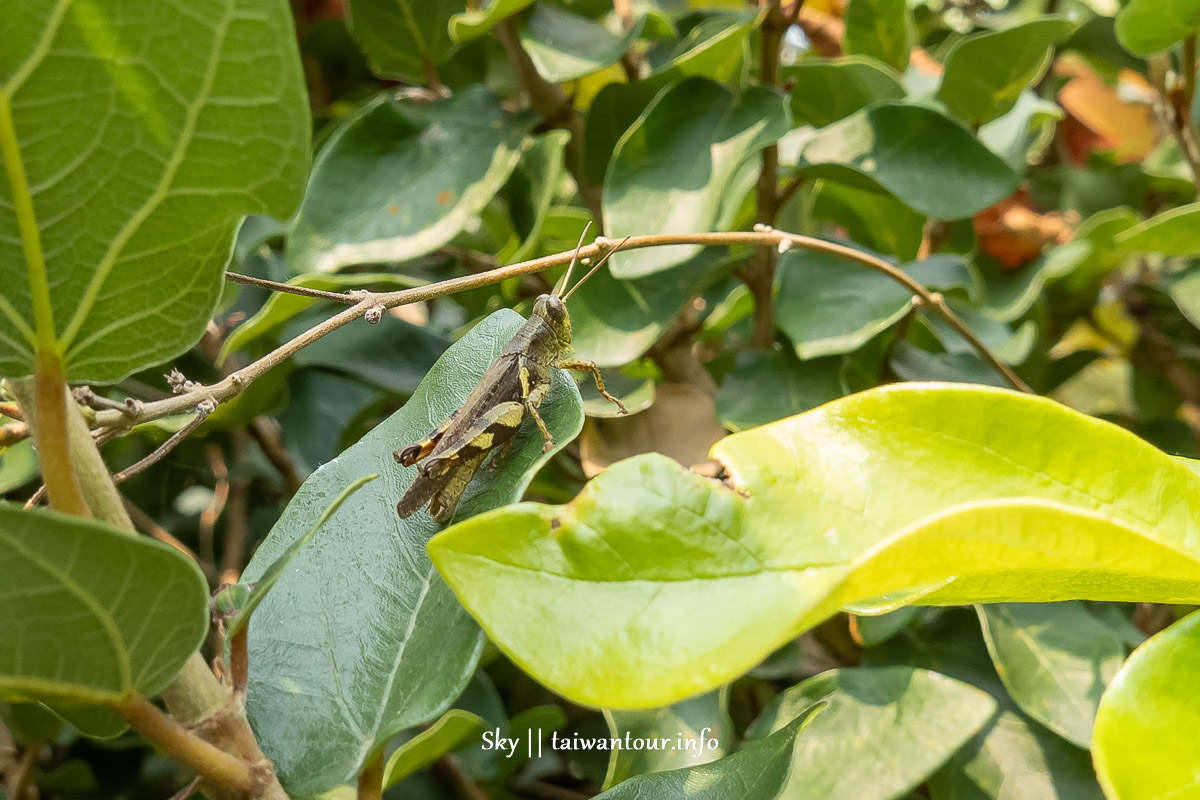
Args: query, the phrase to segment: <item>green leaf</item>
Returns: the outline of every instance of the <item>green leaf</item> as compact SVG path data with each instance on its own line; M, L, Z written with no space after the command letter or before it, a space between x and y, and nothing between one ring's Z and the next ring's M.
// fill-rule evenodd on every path
M478 630L434 571L425 554L425 540L438 528L424 512L401 521L395 507L416 471L396 465L391 452L420 438L461 404L500 349L525 321L508 309L486 317L439 359L407 404L305 482L247 568L243 580L252 582L315 522L336 494L366 473L385 476L358 491L298 555L259 608L249 632L251 671L246 707L260 743L292 795L308 796L353 779L365 756L379 748L396 733L438 715L455 699L473 672L481 643ZM553 454L543 454L541 433L527 423L495 470L484 467L469 487L455 516L460 519L518 498L535 471ZM541 413L561 449L583 426L579 396L569 375L558 370Z
M154 540L128 535L98 523L43 509L23 510L0 503L0 583L6 611L0 617L0 694L9 698L32 699L68 706L117 702L135 693L155 695L167 685L190 655L201 645L208 628L208 591L202 572L187 556Z
M1004 29L974 34L961 39L951 49L945 61L945 71L937 97L956 115L974 127L998 118L1012 109L1023 91L1041 78L1054 55L1053 45L1070 31L1072 23L1064 17L1047 16Z
M991 152L965 129L932 109L910 105L882 104L858 112L815 133L802 148L798 166L803 174L882 189L921 214L941 219L965 218L1008 196L1017 187L1018 175L999 157Z
M1101 695L1125 660L1124 645L1115 632L1077 603L1053 604L1001 604L978 607L986 643L998 673L1013 700L1030 716L1082 748L1089 748L1096 710Z
M0 158L6 175L0 185L0 375L18 376L31 373L35 349L62 353L70 381L109 383L183 353L201 337L223 289L223 273L239 218L247 212L289 216L303 186L308 160L310 121L291 17L284 0L203 0L195 4L169 3L160 15L144 4L46 3L5 11L5 53L0 58Z
M293 356L293 362L300 367L318 366L352 376L371 384L399 394L411 394L433 364L449 345L449 341L425 327L417 326L386 314L374 325L345 326L308 345ZM314 320L301 318L286 330L297 336L313 324Z
M529 6L534 0L482 0L484 2L472 5L480 7L469 7L461 13L455 14L449 21L449 34L456 42L463 42L483 36L500 22ZM459 2L460 9L466 3ZM423 4L428 0L419 0Z
M539 244L542 229L565 171L565 147L571 136L567 131L555 130L538 137L525 152L500 194L507 203L511 222L519 239L514 249L501 252L498 257L501 263L515 263L530 257Z
M394 751L388 759L384 771L383 786L385 790L412 774L431 765L440 757L457 748L467 740L478 736L486 729L486 722L475 714L451 708L433 724L410 739Z
M842 359L833 358L813 359L801 362L794 354L785 350L750 350L738 354L734 367L722 380L715 401L717 415L722 424L733 431L744 430L805 411L842 396L841 379Z
M792 113L795 123L806 123L820 128L844 118L875 102L901 99L906 94L895 72L880 62L870 58L853 56L836 59L812 59L782 68L782 78L795 82L790 96Z
M1127 432L1039 397L990 388L943 384L897 384L859 393L785 420L726 437L711 450L729 476L721 484L690 472L662 456L649 454L619 462L591 481L571 503L561 506L521 503L462 522L429 541L429 555L465 606L509 658L551 689L581 704L618 708L656 707L711 689L742 674L790 639L844 607L875 614L911 603L1037 602L1076 599L1194 602L1200 598L1200 553L1193 547L1195 519L1200 519L1200 475Z
M1065 116L1065 112L1055 103L1041 98L1030 89L1019 94L1013 107L1006 113L982 125L978 131L978 139L993 152L1001 157L1017 172L1023 171L1033 152L1038 152L1050 142L1054 136L1056 123Z
M619 784L634 776L665 771L708 763L727 755L734 735L733 726L725 707L724 692L713 692L666 707L644 711L618 711L606 710L605 715L612 737L624 741L628 739L667 740L665 748L618 748L611 751L604 788Z
M1169 48L1189 35L1200 32L1200 0L1131 0L1116 16L1115 32L1120 44L1135 55L1146 56Z
M909 208L889 194L831 181L819 181L814 188L811 213L813 219L830 222L846 231L847 238L873 250L893 256L903 261L915 260L918 255L926 218Z
M715 279L730 259L723 248L707 248L681 264L647 277L622 280L603 270L595 274L571 298L569 305L573 331L573 345L578 357L595 361L600 367L619 367L634 361L648 351L675 317L683 310L687 303Z
M692 78L677 84L657 97L622 138L608 166L604 182L604 212L609 236L617 239L630 234L677 233L724 229L732 222L744 196L756 180L757 166L750 158L784 134L790 124L785 98L773 90L755 86L736 99L731 91L705 78ZM612 274L619 278L643 277L680 264L700 252L701 246L672 246L618 253L610 260Z
M1093 756L1098 777L1109 800L1151 800L1155 798L1194 799L1197 795L1195 747L1191 734L1200 724L1200 710L1195 691L1200 669L1200 614L1194 613L1153 637L1133 653L1101 699L1093 737Z
M425 84L431 68L441 64L451 56L456 46L451 39L448 26L453 15L466 9L466 0L349 0L346 11L350 30L366 52L372 69L378 76L418 84Z
M636 776L597 796L596 800L643 800L648 797L657 800L774 800L779 797L789 777L791 754L797 737L803 735L805 726L823 711L815 706L805 710L805 714L770 736L749 744L734 754L706 764L669 771Z
M366 484L378 478L377 474L363 477L346 487L319 517L309 530L289 544L282 554L267 566L260 576L249 589L244 602L240 602L237 615L231 618L227 624L226 631L227 639L235 636L249 624L251 616L282 576L284 572L300 552L337 511L347 499Z
M310 308L324 301L296 294L276 291L271 293L267 300L257 312L232 330L223 343L218 358L218 363L222 363L235 351L248 349L250 345L276 332L286 323ZM305 273L289 279L286 284L334 292L348 292L367 287L382 290L412 287L416 284L415 280L403 276L386 273L361 273L339 274Z
M563 83L575 80L596 72L617 62L639 36L645 20L644 16L639 18L635 25L621 35L612 34L603 24L550 5L537 4L523 25L520 34L521 42L541 76L550 83Z
M908 66L910 52L917 43L914 23L906 0L850 0L845 11L845 45L848 53L872 57L901 72Z
M826 704L796 739L790 780L783 792L782 797L811 797L826 800L886 800L904 795L933 773L989 720L997 705L986 692L935 672L901 666L830 670L781 693L749 728L746 735L754 739L782 729L800 712L822 701Z
M935 800L1103 800L1087 754L1014 711L1002 711L983 732L959 751L946 766L929 780L930 796Z
M836 256L817 251L792 249L780 258L780 285L777 303L777 324L793 343L797 355L802 359L852 352L900 320L912 307L912 295L907 288L883 274ZM974 280L966 264L957 256L939 255L907 266L904 270L920 282L932 288L945 290L970 286Z
M353 264L410 260L445 245L490 202L511 174L527 144L533 117L504 111L499 100L480 87L473 86L450 97L422 104L383 93L346 121L323 148L314 165L311 181L289 234L288 253L293 272L331 272Z
M1114 237L1114 242L1128 251L1152 252L1170 256L1191 256L1200 255L1200 202L1168 210L1147 220Z

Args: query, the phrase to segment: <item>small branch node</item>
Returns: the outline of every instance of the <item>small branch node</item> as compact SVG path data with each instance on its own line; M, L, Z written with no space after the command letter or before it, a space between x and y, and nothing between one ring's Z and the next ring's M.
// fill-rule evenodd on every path
M753 228L754 232L761 233L768 233L773 232L774 228L770 225L765 223L760 222L754 224Z
M143 401L132 397L124 399L122 411L125 415L135 420L141 417L144 409Z
M789 251L792 247L792 242L788 239L785 238L780 240L777 246L777 252L781 255Z
M382 304L377 304L367 308L363 315L366 322L373 325L381 321L386 309Z

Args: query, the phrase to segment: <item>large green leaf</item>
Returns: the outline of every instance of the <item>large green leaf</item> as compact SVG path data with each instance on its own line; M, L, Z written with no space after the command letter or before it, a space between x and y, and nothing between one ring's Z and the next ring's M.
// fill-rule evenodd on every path
M1102 693L1125 659L1125 646L1113 630L1076 603L1053 604L1000 604L978 607L986 641L999 675L1012 698L1027 714L1082 748L1089 747L1097 707Z
M790 250L779 259L781 276L777 309L777 325L791 340L798 356L803 359L819 356L852 352L903 317L912 307L912 294L907 288L883 274L833 255L809 250ZM940 255L907 266L906 270L912 277L931 288L944 290L971 286L973 278L965 262L956 256Z
M818 59L808 60L783 68L782 76L795 84L791 92L791 108L795 122L821 127L835 122L875 102L903 99L905 92L896 74L885 65L873 59L861 57L847 57L834 60Z
M916 32L907 0L850 0L845 10L845 40L847 51L852 54L870 56L902 72L907 67L911 50L916 43Z
M462 522L431 540L429 551L440 572L502 650L544 684L579 703L620 708L655 707L712 688L748 670L785 642L845 606L873 614L908 603L949 604L1089 599L1193 602L1200 598L1200 509L1200 475L1121 429L1041 398L996 389L945 384L898 384L860 393L797 416L724 438L711 451L728 472L726 483L713 482L654 454L613 464L565 507L522 503Z
M731 223L744 196L756 180L757 168L750 158L787 132L790 117L784 97L772 89L753 87L737 99L731 91L702 77L682 81L661 94L623 136L610 162L604 182L604 209L608 236L618 238L631 234L680 233L723 229ZM611 261L613 275L620 278L642 277L677 265L698 253L701 246L675 246L644 249L616 254Z
M541 76L551 83L562 83L575 80L598 71L617 62L640 34L645 18L641 17L633 27L621 34L611 33L603 24L549 5L537 4L522 27L520 35L521 42Z
M783 728L799 713L822 701L827 705L815 715L795 741L791 778L781 796L787 798L811 797L826 800L888 800L903 796L930 775L989 720L997 705L986 692L938 673L901 666L831 670L812 678L778 695L746 732L749 737L761 737Z
M6 44L0 56L0 154L5 176L0 185L0 375L30 374L36 349L62 353L70 380L108 383L184 352L202 336L223 287L222 274L239 217L249 212L288 216L302 188L308 161L310 123L290 15L285 0L204 0L158 4L121 0L100 4L61 2L6 3L0 14Z
M1072 23L1065 18L1049 16L1001 30L980 33L961 39L951 50L945 61L945 71L937 97L958 117L975 126L988 122L1006 113L1013 108L1023 90L1034 83L1043 75L1053 56L1053 45L1071 29Z
M342 509L296 557L256 612L249 634L252 669L246 706L259 740L290 792L302 796L320 792L353 778L365 757L399 731L438 715L458 695L473 671L481 643L478 630L433 569L425 553L425 540L439 527L423 512L403 520L396 515L396 502L411 483L416 470L397 466L391 452L418 439L460 405L495 355L523 323L521 316L506 310L490 315L439 359L407 404L305 482L245 571L244 581L252 582L299 537L305 533L340 491L366 474L382 475L345 501ZM540 433L528 423L496 470L481 469L458 508L459 519L517 499L537 468L547 460ZM580 399L569 375L557 371L542 414L561 448L581 429Z
M965 218L1009 195L1016 187L1019 178L1001 158L995 155L965 129L933 109L910 105L884 104L864 109L824 128L809 139L800 152L799 167L804 174L883 189L919 213L942 219Z
M1190 34L1200 33L1200 0L1132 0L1117 13L1115 29L1116 35L1122 46L1136 55L1146 56L1170 47Z
M1133 653L1101 699L1093 739L1093 753L1097 774L1109 800L1193 800L1200 796L1195 741L1192 734L1200 723L1200 708L1195 689L1200 676L1200 614L1193 614L1147 641Z
M822 712L822 708L810 707L801 716L770 736L749 744L734 754L710 763L668 771L636 776L597 796L597 800L745 800L776 800L780 795L791 771L791 754L796 736L802 736L806 725Z
M448 23L453 15L466 9L466 0L348 0L347 15L350 29L367 54L373 71L380 76L418 84L425 83L434 69L452 54L455 46L450 37Z
M316 160L310 184L289 234L288 247L289 260L294 272L330 272L352 264L414 259L446 244L490 202L514 169L526 144L534 118L505 111L498 99L479 86L473 86L446 99L420 104L385 92L353 116L333 135Z
M133 694L153 695L163 689L201 644L208 629L208 589L202 573L192 560L170 547L149 539L127 535L102 524L42 509L22 510L15 506L0 503L0 596L5 606L0 618L0 696L48 701L63 707L115 702Z

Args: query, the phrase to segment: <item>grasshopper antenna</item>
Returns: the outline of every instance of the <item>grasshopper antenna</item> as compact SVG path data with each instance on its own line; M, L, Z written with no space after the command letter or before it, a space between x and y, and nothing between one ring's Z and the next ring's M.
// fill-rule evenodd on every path
M627 236L613 247L583 276L562 298L564 304L575 291L603 266L608 259L628 242L631 236Z
M555 287L554 294L560 296L562 292L568 286L570 277L575 266L578 256L591 225L590 219L585 226L575 249L568 267L559 285Z

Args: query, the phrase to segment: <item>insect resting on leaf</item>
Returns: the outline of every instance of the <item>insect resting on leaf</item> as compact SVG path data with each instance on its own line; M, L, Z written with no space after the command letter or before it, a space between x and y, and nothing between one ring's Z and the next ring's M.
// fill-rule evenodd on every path
M553 438L538 410L550 390L552 373L555 368L589 371L601 395L617 405L622 414L628 413L622 403L607 392L594 362L562 358L571 351L572 329L566 306L566 300L624 244L627 239L614 245L571 290L559 295L566 288L587 232L586 228L560 284L552 293L537 297L530 317L495 358L465 401L430 434L417 442L394 452L395 460L405 466L417 465L417 477L396 506L400 517L407 518L428 504L431 517L439 523L450 518L468 484L492 449L508 446L527 416L532 418L544 438L544 452L553 448Z

